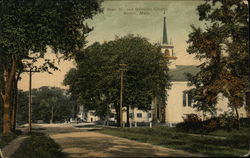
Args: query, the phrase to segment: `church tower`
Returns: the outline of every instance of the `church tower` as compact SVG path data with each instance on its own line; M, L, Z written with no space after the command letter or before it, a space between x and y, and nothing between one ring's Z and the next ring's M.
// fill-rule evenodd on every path
M162 39L161 50L163 54L164 52L164 56L169 60L170 64L169 63L169 68L172 69L176 68L176 60L177 58L174 53L174 49L173 51L174 47L172 42L171 39L169 43L168 39L167 32L167 27L165 13L164 11L164 16L163 31L163 41Z
M167 34L167 27L165 13L164 11L163 31L163 36L161 46L161 51L164 55L165 58L169 60L169 66L168 64L169 69L175 69L176 67L176 60L177 58L174 53L174 47L172 41L169 42ZM156 97L155 97L152 102L152 115L153 113L152 121L158 123L166 123L166 104L164 103L160 103L159 99Z

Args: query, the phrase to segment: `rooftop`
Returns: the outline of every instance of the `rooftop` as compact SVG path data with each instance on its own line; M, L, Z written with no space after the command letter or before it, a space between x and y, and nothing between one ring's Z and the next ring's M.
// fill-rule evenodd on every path
M195 74L199 72L199 68L195 65L176 65L176 68L174 69L170 69L170 72L169 72L171 79L171 81L188 81L186 75L188 73L195 75Z

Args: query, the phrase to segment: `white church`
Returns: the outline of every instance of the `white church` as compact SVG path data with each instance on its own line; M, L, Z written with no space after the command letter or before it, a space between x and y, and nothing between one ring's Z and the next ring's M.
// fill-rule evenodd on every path
M166 103L163 106L158 104L157 97L152 102L152 106L151 110L147 111L143 111L138 109L130 109L130 122L134 123L143 122L149 122L164 123L168 126L173 127L178 123L182 122L184 117L189 114L196 114L202 118L202 112L198 112L193 107L193 102L191 96L187 93L192 87L188 86L188 81L185 74L188 73L195 74L200 70L194 65L176 65L177 58L174 52L174 47L171 41L168 41L166 21L166 17L164 17L163 28L163 39L161 45L162 52L165 56L170 61L169 70L170 68L171 84L172 84L171 89L168 90L168 95ZM99 117L95 116L94 111L83 112L85 111L81 107L79 112L78 117L88 122L94 122L99 120ZM231 110L227 105L229 101L220 94L217 109L217 113L218 115ZM246 117L246 111L243 106L239 111L239 117ZM123 113L123 120L125 124L126 122L127 118L126 109L124 106ZM115 121L115 110L111 110L112 114L109 119L111 121Z

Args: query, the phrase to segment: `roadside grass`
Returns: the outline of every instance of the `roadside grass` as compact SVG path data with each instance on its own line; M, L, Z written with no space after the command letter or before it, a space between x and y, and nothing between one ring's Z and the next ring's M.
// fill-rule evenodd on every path
M240 156L244 155L248 153L250 136L249 135L249 129L234 130L230 132L224 131L218 131L218 133L214 132L209 134L210 135L222 136L225 137L224 139L204 136L200 135L194 136L187 133L181 132L174 128L162 127L156 127L152 128L122 128L124 129L118 128L106 128L98 131L102 133L129 139L152 144L156 145L160 145L165 147L183 150L192 153L197 153L209 156Z
M8 136L3 136L1 132L0 133L0 148L2 148L16 138L22 133L22 132L18 130L14 132L13 132Z
M63 153L61 147L57 144L55 143L53 139L50 138L42 133L35 133L35 132L30 134L30 137L26 138L22 143L15 153L10 157L13 158L67 158L67 154Z
M220 129L217 130L212 132L208 133L208 135L216 136L227 137L231 137L229 136L236 134L236 132L238 136L244 135L248 133L250 133L250 129L248 128L240 128L240 130L234 129L228 131Z

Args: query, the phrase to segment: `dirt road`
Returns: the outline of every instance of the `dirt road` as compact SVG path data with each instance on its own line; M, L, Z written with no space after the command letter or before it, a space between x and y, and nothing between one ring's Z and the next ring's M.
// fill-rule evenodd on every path
M61 127L59 126L40 127L43 131L47 133L52 138L63 148L63 152L68 153L70 157L74 158L87 157L199 157L203 155L197 155L178 150L170 149L158 146L145 143L141 143L139 142L117 137L103 134L85 129L80 129L65 125Z

